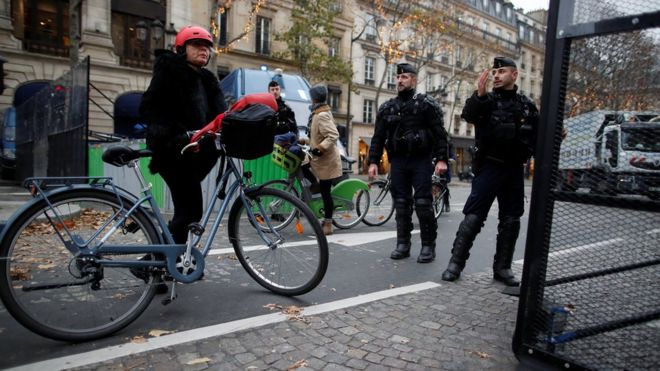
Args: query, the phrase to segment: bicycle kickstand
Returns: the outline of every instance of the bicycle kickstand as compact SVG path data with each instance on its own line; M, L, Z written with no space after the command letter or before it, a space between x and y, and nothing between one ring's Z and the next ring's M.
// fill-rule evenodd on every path
M162 306L163 305L167 305L171 303L175 300L177 299L178 295L176 292L176 280L173 280L171 286L170 295L161 301Z

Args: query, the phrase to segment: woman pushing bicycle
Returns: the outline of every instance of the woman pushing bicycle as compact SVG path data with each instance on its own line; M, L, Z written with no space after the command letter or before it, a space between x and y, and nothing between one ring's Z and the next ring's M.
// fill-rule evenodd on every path
M309 123L309 144L312 149L310 163L314 174L319 178L320 188L324 206L324 219L322 223L322 227L324 235L329 235L333 233L332 224L332 218L334 207L331 191L333 178L334 179L342 176L342 172L341 157L336 145L339 135L330 107L326 104L327 94L327 88L322 85L317 85L310 89L310 97L312 101L310 118Z

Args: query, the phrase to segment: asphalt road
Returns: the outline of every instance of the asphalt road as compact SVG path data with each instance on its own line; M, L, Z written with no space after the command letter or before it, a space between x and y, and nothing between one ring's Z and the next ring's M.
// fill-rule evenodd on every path
M389 255L396 241L392 236L395 229L394 217L382 227L370 227L363 224L349 230L338 230L331 240L329 268L323 281L315 290L303 296L292 298L277 296L264 289L251 279L236 260L228 259L226 255L212 255L207 258L207 270L203 280L190 285L178 285L178 300L166 306L160 303L162 296L158 296L142 316L130 326L113 336L97 341L80 344L69 344L46 339L32 333L21 327L0 305L0 369L124 343L137 336L145 336L152 330L181 331L270 313L265 304L295 305L302 306L325 303L387 289L428 281L441 282L440 277L449 259L451 246L455 233L463 216L461 210L470 189L467 184L452 187L451 212L439 218L436 261L429 264L417 264L416 259L420 245L418 234L413 236L413 249L411 258L399 261L390 260ZM470 259L464 272L468 274L490 269L494 252L497 221L497 204L491 210L487 223L475 242ZM526 235L523 227L514 259L522 259ZM351 242L359 238L369 241L353 246ZM526 226L527 211L522 222ZM529 198L530 187L526 187L526 193Z

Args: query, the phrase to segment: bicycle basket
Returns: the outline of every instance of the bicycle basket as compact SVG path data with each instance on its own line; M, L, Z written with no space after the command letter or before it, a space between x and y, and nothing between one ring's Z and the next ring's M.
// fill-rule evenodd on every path
M289 173L292 173L296 171L300 165L301 159L296 155L285 148L277 144L273 144L272 158L272 162L276 165L280 167Z
M229 156L242 159L255 159L271 153L274 137L274 111L265 105L259 104L249 106L240 112L230 112L223 118L221 136L225 149L226 154Z

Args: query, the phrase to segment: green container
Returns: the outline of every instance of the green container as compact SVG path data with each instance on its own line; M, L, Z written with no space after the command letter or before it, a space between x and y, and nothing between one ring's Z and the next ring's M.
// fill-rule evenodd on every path
M252 184L262 184L268 181L276 179L287 179L288 173L283 169L275 165L272 161L271 153L267 155L254 160L244 160L244 170L252 172Z

